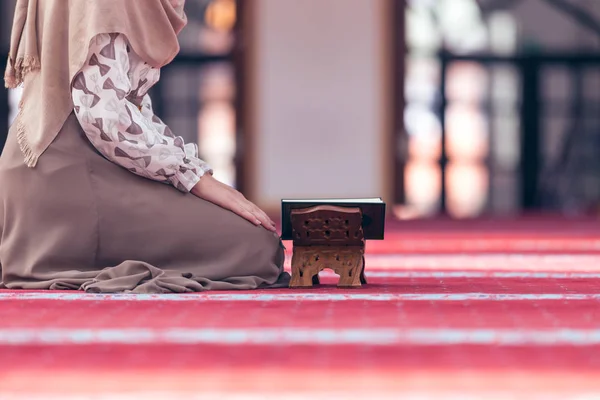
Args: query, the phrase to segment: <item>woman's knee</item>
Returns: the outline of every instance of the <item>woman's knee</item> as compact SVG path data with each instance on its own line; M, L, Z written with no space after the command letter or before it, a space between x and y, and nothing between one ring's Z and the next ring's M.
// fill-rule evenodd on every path
M269 231L261 227L259 227L254 233L251 238L250 243L254 248L262 250L265 254L274 255L279 253L283 251L282 243L278 234L274 232Z
M257 228L244 241L243 247L245 248L245 262L248 266L252 265L257 271L277 273L283 268L284 256L284 250L280 239L278 235L263 228Z

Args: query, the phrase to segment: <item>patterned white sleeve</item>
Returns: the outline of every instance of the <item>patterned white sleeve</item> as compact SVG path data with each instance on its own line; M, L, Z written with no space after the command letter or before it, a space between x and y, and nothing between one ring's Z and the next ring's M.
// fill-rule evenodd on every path
M136 99L137 91L132 89L129 52L126 38L119 34L102 34L92 41L88 61L74 79L72 91L72 96L76 115L87 137L97 150L109 160L138 175L172 185L183 192L189 192L203 175L212 171L206 163L198 158L197 146L193 143L185 144L181 137L176 137L166 125L153 113L149 96L147 94L141 99Z
M154 112L152 102L150 95L147 94L142 98L140 110L143 116L154 124L155 128L163 135L172 138L176 138L171 130ZM213 174L213 171L209 164L199 159L198 156L199 152L196 143L188 143L184 145L188 148L186 153L189 153L192 161L197 168L203 171L202 175L205 173Z

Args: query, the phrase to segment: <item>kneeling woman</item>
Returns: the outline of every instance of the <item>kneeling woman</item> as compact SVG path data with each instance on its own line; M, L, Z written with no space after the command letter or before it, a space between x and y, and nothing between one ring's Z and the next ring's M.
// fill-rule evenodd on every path
M154 293L261 288L286 286L290 277L282 270L284 253L273 223L262 211L236 191L214 179L210 167L200 159L195 144L185 143L154 114L148 91L159 79L160 68L171 61L179 50L177 36L186 23L182 0L17 0L9 60L5 76L6 85L11 88L23 83L23 95L20 112L10 131L0 162L0 285L10 289L71 289L92 292L121 292Z

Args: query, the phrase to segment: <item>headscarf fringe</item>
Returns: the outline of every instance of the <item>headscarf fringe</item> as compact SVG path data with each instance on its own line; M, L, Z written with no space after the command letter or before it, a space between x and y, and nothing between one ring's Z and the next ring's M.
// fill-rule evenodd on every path
M21 151L24 157L24 161L28 168L32 168L36 166L38 159L38 155L34 152L29 143L26 132L25 127L22 116L24 102L22 99L19 105L19 112L17 116L15 121L17 129L17 141Z
M9 89L14 89L21 85L28 74L39 70L41 66L37 57L27 56L17 58L16 62L9 60L9 64L6 70L5 77L5 86ZM27 136L25 126L23 119L23 113L24 101L22 98L19 104L19 111L15 121L17 130L17 141L24 158L24 162L28 167L33 168L37 163L38 157L30 146Z
M15 61L9 59L9 63L6 70L4 78L6 88L13 89L21 85L28 74L41 68L41 64L38 58L33 56L23 56L25 57L20 57Z

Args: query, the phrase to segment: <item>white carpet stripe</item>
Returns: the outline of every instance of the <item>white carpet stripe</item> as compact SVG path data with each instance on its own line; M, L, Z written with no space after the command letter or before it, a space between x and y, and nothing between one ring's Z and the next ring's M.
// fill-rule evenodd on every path
M600 329L432 329L397 329L393 328L351 329L274 328L240 329L201 328L137 329L27 329L9 328L0 330L0 345L22 346L27 345L44 345L135 344L218 345L337 345L362 345L379 346L402 345L420 346L441 345L507 345L530 346L551 346L560 345L587 346L600 344Z
M358 382L358 386L353 386L346 391L320 390L304 389L302 393L274 391L268 393L265 391L251 390L244 394L240 393L211 392L191 393L186 389L159 392L135 391L129 391L125 393L112 392L77 395L62 394L58 395L42 395L19 392L13 393L0 393L0 400L141 400L161 400L179 398L184 398L188 400L337 400L362 400L372 398L379 400L437 400L501 400L523 398L523 390L469 390L469 387L460 391L454 390L445 390L443 394L435 391L402 390L402 396L397 393L392 393L384 388L384 394L376 387L360 385L363 382ZM527 391L526 399L531 400L598 400L598 392L578 391L565 396L565 393L546 392L542 390L538 390L534 393Z
M190 294L93 294L77 292L70 293L42 292L6 292L0 293L0 302L4 301L43 300L70 301L176 301L211 302L250 301L256 302L277 301L295 302L300 301L436 301L542 301L555 300L559 301L572 300L596 301L600 300L600 294L596 293L584 294L558 293L533 294L513 293L508 294L502 293L360 293L359 289L351 292L340 290L340 293L321 293L309 290L304 292L274 293L257 292L247 293L228 293L220 294L213 292Z
M527 254L454 254L450 255L436 254L417 255L413 254L368 254L366 258L367 269L416 270L422 269L435 270L456 270L460 271L471 270L482 270L487 272L491 270L514 271L549 271L558 272L573 271L600 272L600 255L555 255L539 254L535 255Z
M422 278L449 279L474 279L483 278L506 279L554 279L558 280L571 279L600 279L600 273L588 272L551 272L495 271L491 272L481 271L389 271L367 271L367 277L384 278L418 279ZM324 276L334 276L335 274L327 270L323 272Z

